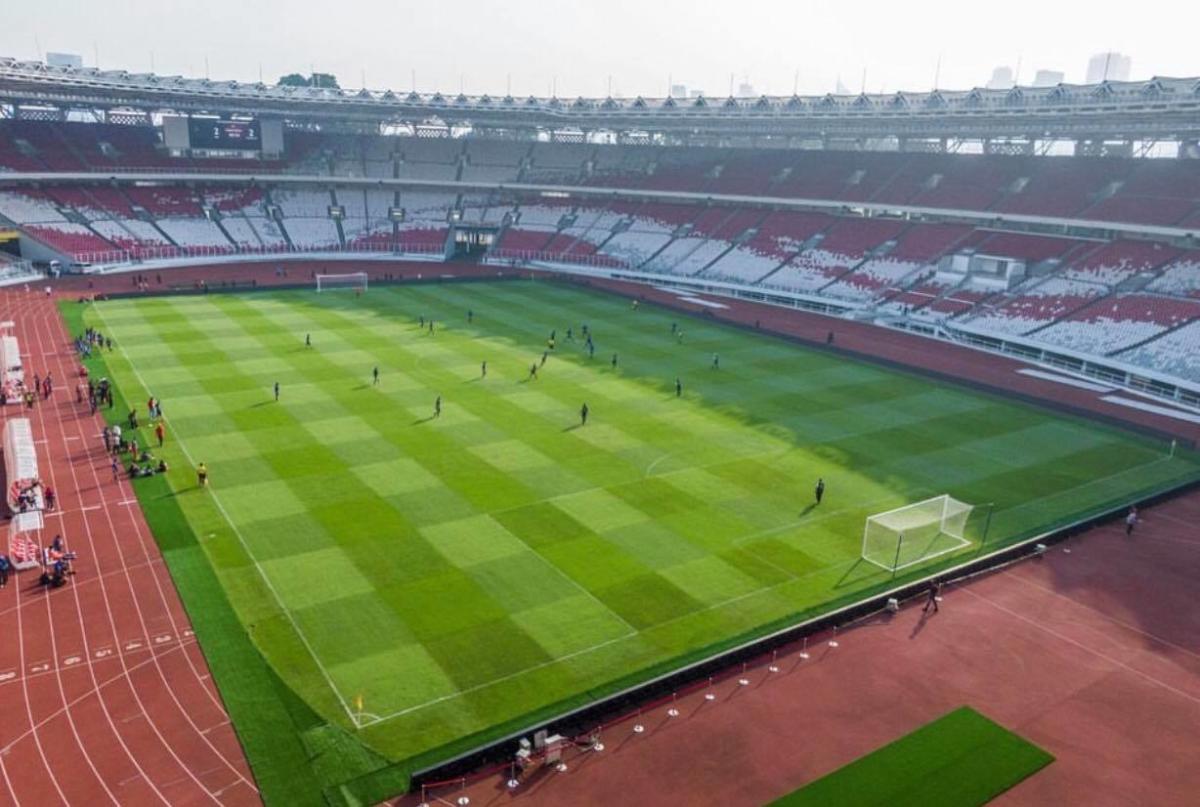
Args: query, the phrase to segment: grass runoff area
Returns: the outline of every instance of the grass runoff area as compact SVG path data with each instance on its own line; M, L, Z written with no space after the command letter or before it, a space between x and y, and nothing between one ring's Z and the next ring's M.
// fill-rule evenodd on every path
M376 801L406 787L409 772L716 651L985 551L1200 475L1195 454L1167 457L1167 446L1152 439L758 334L582 290L527 280L373 287L368 293L284 291L129 299L62 307L74 333L91 324L115 339L116 350L94 361L93 375L110 374L123 396L109 416L119 418L154 394L166 413L168 474L134 482L268 801L301 804L321 790L331 799ZM859 559L866 516L943 493L992 511L985 547L982 516L971 518L968 547L893 575ZM558 341L535 381L528 377L554 330ZM210 487L199 489L194 468L201 461L210 469ZM595 358L589 358L580 333L585 322L594 334ZM813 504L817 478L826 483L824 501Z
M974 807L984 804L1054 761L1053 756L968 707L962 707L774 802L769 807L815 807L835 804L841 807Z

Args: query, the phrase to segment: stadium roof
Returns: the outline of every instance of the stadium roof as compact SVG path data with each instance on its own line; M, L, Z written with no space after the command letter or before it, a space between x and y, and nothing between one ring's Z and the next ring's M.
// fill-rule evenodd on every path
M1035 87L809 96L762 96L755 98L575 98L498 96L298 87L49 65L0 57L0 104L197 113L235 113L282 116L290 119L412 123L428 121L489 127L671 132L837 137L1037 136L1041 137L1194 140L1200 137L1200 78L1156 78L1145 81Z

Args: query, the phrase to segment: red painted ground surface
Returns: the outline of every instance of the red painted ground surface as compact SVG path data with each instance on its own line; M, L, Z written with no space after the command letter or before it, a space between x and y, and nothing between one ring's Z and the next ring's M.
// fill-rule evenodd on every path
M1126 540L1118 527L1102 528L1057 548L1049 556L949 589L941 614L923 620L918 608L840 632L837 648L815 639L805 660L796 647L780 655L775 673L763 665L731 674L711 687L682 697L672 718L666 704L605 730L600 754L571 752L567 772L544 771L510 794L496 774L468 786L473 803L585 804L656 803L753 805L777 797L965 702L1048 748L1060 760L1002 798L1010 804L1189 804L1200 786L1195 754L1200 723L1200 612L1195 601L1200 569L1200 494L1153 508L1136 538ZM0 596L8 630L0 648L0 694L6 707L0 725L0 804L256 804L257 792L162 560L126 482L113 482L98 436L101 424L76 407L67 382L73 364L62 324L43 294L0 291L4 319L14 319L29 371L52 371L60 384L52 399L31 413L42 473L58 492L60 511L47 520L81 556L71 585L47 594L28 573L13 577ZM864 325L749 303L719 300L729 308L709 309L645 287L611 283L613 289L820 343L832 327L838 349L871 354L1195 438L1200 427L1103 403L1095 393L1017 375L1015 361ZM274 275L275 265L236 265L145 274L151 289L188 286L202 276L210 282L306 283L319 264L296 262L285 279ZM414 278L446 274L496 276L495 267L363 263L361 267L338 263L332 269ZM61 282L63 294L128 291L135 287L129 274ZM456 786L437 789L438 798L457 798Z
M4 628L0 645L0 804L41 805L259 804L253 779L168 573L126 479L113 480L100 438L101 421L74 402L69 338L51 301L38 293L1 292L3 319L13 319L28 373L51 374L59 383L51 398L28 410L9 404L2 417L29 416L34 434L41 476L57 493L58 509L46 516L45 543L58 532L79 556L70 584L51 592L38 585L37 570L12 575L0 594Z
M1099 528L1057 546L1046 556L946 589L940 612L925 616L919 598L892 617L876 617L836 634L837 648L829 645L830 634L808 641L806 661L796 646L780 652L771 673L769 659L676 701L677 717L668 716L669 702L602 731L603 752L570 751L565 773L548 768L527 776L514 792L505 788L506 771L432 789L425 796L452 804L462 794L475 806L678 804L690 807L760 805L791 791L963 704L972 706L1055 754L1057 761L993 802L1008 805L1195 805L1200 791L1200 609L1195 605L1200 566L1200 493L1147 510L1136 536L1127 539L1120 524ZM411 807L422 799L416 793L394 803Z

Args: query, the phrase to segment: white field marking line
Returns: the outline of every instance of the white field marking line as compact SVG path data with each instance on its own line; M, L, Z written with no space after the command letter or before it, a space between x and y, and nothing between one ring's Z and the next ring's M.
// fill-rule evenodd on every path
M1181 525L1187 527L1193 527L1196 523L1193 521L1189 521L1169 513L1151 511L1153 519L1161 518ZM1200 543L1200 542L1178 541L1182 543Z
M530 667L458 692L442 696L383 716L375 722L382 722L467 694L477 691L522 675L602 648L630 638L637 633L611 639L594 646L534 665ZM777 583L761 587L737 596L709 605L652 625L647 629L652 630L737 603L750 598L768 593L784 585L826 573L840 565L832 562L803 575L796 575L789 573L790 577Z
M192 779L200 790L216 801L211 792L180 757L175 748L165 737L144 703L139 689L129 677L130 692L154 734L184 774ZM183 717L195 731L195 726L190 713L179 700L158 659L158 655L152 654L158 676ZM113 724L114 734L148 784L163 801L168 802L161 790L143 769L141 763L133 757L125 741ZM100 591L110 623L115 635L116 627L106 576L100 575ZM97 551L96 542L90 521L85 519L83 524L85 536L96 560L96 570L102 569L103 555ZM151 634L140 600L135 596L133 601L137 619L146 635ZM52 308L50 313L43 313L41 319L42 329L50 329L52 341L57 314ZM77 463L68 462L67 467L78 491L84 490L80 483ZM99 472L94 465L88 463L83 466L89 468L98 493L102 484ZM114 540L117 533L111 510L105 506L105 518ZM127 571L124 576L126 585L132 594L135 588L132 576ZM81 432L87 428L82 418L76 417L73 422L75 429ZM118 563L121 568L127 569L129 564L124 554L117 552ZM116 657L124 671L129 666L123 654L118 653ZM206 738L202 738L218 758L225 761L223 756ZM67 423L60 421L58 434L61 438L67 434ZM77 611L81 608L78 589L72 589ZM101 703L102 707L111 724L111 717L106 703ZM45 344L41 328L38 333L39 344ZM89 672L94 682L96 676L93 668L89 667ZM42 425L45 429L45 415L41 414ZM91 639L87 638L84 646L92 645ZM141 536L135 520L135 528L141 541ZM226 761L232 770L237 770ZM154 576L156 586L159 579ZM86 624L82 619L80 610L81 624ZM164 607L170 609L163 600Z
M1125 621L1110 615L1094 607L1052 589L1026 577L1014 574L1012 568L1003 570L1001 574L1038 589L1059 598L1064 599L1076 606L1084 609L1113 624L1150 639L1155 642L1183 653L1196 659L1200 659L1200 654L1181 645L1152 633L1143 630Z
M672 457L673 453L669 452L664 454L649 464L645 470L644 475L645 479L651 477L654 469L662 462Z
M636 636L636 632L613 638L599 644L578 650L560 657L542 662L489 681L426 701L383 716L358 726L362 728L375 723L382 722L413 712L484 689L546 667L563 662Z
M1074 494L1083 489L1096 484L1104 483L1123 475L1136 471L1143 471L1160 463L1173 461L1171 456L1163 456L1138 465L1126 468L1103 477L1091 479L1069 488L1046 494L1042 496L1025 500L1011 507L995 511L1006 513L1019 510L1033 504L1066 495Z
M976 598L988 605L1049 635L1073 645L1084 651L1113 665L1144 679L1149 682L1195 703L1200 705L1200 698L1185 692L1079 641L1038 623L1037 621L1010 609L974 591L969 587L963 587L959 590Z
M156 662L155 658L147 658L106 679L97 682L83 694L76 697L51 713L0 748L0 760L7 754L20 742L43 726L51 722L77 705L90 698L99 696L103 689L126 678L128 672L132 672ZM176 643L164 651L159 657L183 648L183 643Z
M604 612L610 615L619 621L627 628L629 632L618 639L628 638L637 635L638 631L626 620L608 606L593 593L581 585L576 581L539 553L534 550L531 546L518 536L514 536L524 545L526 546L527 550L545 564L551 568L558 574L587 597L599 605ZM184 451L185 455L188 455L189 461L191 461L190 455L183 444L181 439L177 435L176 442L180 443L181 447ZM356 726L360 726L360 719L351 712L351 719L354 720ZM418 354L416 365L418 367L425 357L424 354ZM253 557L247 546L247 552L253 559ZM335 688L335 694L341 697ZM545 663L553 663L553 659ZM315 653L313 653L314 659L316 658ZM345 702L343 698L343 704L345 707ZM461 691L456 694L462 694ZM299 633L298 627L296 632ZM145 386L144 380L142 383ZM228 522L228 517L225 518ZM139 381L141 379L139 374ZM320 664L318 659L318 666ZM303 636L300 637L304 640ZM310 647L310 653L312 652ZM332 688L332 682L330 684Z
M263 582L288 620L291 626L309 654L342 707L350 721L355 722L354 713L316 653L308 639L301 630L292 613L287 607L251 550L243 534L230 517L218 498L215 489L209 488L212 501L243 547ZM138 368L128 357L122 340L118 344L119 350L145 392L150 395L150 390ZM181 437L176 433L175 442L183 452L191 466L195 467L196 463ZM102 321L106 332L112 331L104 316L103 306L98 305L93 307ZM168 421L165 415L162 420Z

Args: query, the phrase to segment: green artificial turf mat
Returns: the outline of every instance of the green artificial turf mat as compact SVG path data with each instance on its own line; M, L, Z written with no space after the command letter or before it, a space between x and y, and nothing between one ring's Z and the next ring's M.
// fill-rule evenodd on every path
M863 757L771 803L771 807L907 807L978 807L1050 764L1055 757L969 708L964 706Z

